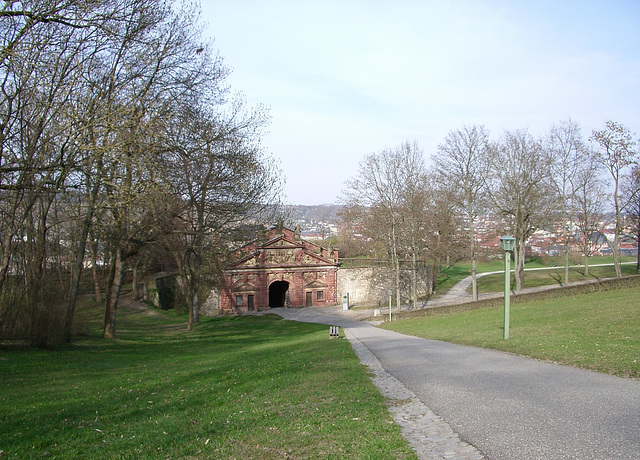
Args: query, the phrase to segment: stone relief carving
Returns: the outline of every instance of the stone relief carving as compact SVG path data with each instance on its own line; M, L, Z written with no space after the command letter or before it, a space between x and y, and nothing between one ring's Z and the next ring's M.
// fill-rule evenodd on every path
M285 249L279 250L271 250L265 251L265 259L267 264L273 265L290 264L295 262L295 255L293 251Z

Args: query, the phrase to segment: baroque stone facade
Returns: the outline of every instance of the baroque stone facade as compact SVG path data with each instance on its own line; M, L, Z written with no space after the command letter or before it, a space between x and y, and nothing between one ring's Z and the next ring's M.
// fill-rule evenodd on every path
M232 254L232 262L224 272L219 306L221 313L226 314L263 310L276 307L293 307L334 305L338 302L337 289L338 253L335 249L330 255L325 248L302 239L298 233L284 227L280 226L268 230L262 239L257 239L241 247Z

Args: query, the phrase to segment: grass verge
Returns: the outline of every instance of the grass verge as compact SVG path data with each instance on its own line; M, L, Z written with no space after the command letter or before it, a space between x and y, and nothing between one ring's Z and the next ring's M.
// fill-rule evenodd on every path
M381 327L416 336L455 343L494 349L626 377L640 378L640 306L637 300L640 296L640 287L627 288L511 304L510 340L502 340L503 306L495 306L467 311L446 313L405 319L383 324Z
M183 320L174 314L155 311L151 314L121 309L119 313L119 339L110 341L91 338L51 350L0 351L0 449L10 458L385 458L416 458L389 415L383 399L371 382L347 340L329 340L326 326L285 321L274 315L212 319L204 318L192 333L183 332Z

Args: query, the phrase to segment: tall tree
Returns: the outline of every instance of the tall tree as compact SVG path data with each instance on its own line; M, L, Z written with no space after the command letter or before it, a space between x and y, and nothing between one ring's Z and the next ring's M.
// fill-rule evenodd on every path
M429 256L433 264L432 282L433 281L432 291L435 292L439 275L444 260L448 269L452 260L458 260L462 255L466 256L467 251L460 251L460 248L464 248L468 240L460 233L464 226L464 218L460 214L458 206L459 190L456 183L442 183L431 178L428 209L426 210L428 234L426 242Z
M457 210L465 217L465 225L468 230L468 244L471 260L472 294L473 300L478 300L476 273L476 239L475 220L486 207L485 197L489 167L488 134L483 126L464 126L460 129L449 133L445 139L444 143L438 146L438 153L432 157L439 182L444 185L453 183L458 189L454 196Z
M33 241L41 247L29 253L35 258L26 265L33 276L25 278L24 288L32 298L25 300L29 306L37 306L43 285L49 229L49 213L62 203L61 194L74 187L74 173L81 159L77 141L83 128L83 122L73 116L78 104L78 96L87 87L88 62L95 57L95 45L99 33L107 21L120 20L117 1L104 1L86 2L68 0L64 1L38 1L6 2L0 13L0 78L2 89L0 117L0 187L3 191L0 205L3 210L3 238L0 271L0 292L3 286L11 259L21 252L15 245L25 248L17 234L25 232L37 235ZM49 293L49 297L59 299L59 294Z
M524 276L525 246L528 239L539 226L549 219L549 213L555 209L554 195L549 183L550 175L548 158L545 154L540 141L536 140L526 131L505 132L501 140L492 147L492 160L491 164L492 176L491 198L497 212L507 220L516 242L514 251L515 261L514 267L517 293L522 289Z
M559 203L560 223L562 231L561 243L563 247L564 263L564 273L565 285L569 284L569 254L571 234L569 230L573 227L573 210L574 196L578 185L574 180L579 170L587 160L588 154L582 140L580 125L569 119L551 127L546 146L551 172L551 183L558 197Z
M640 272L640 166L635 165L629 175L625 177L622 188L622 194L624 198L625 206L625 211L630 221L630 225L631 235L636 242L637 250L636 272Z
M413 174L405 178L400 197L401 206L400 211L402 215L401 220L402 224L399 229L399 240L402 253L409 260L410 270L410 298L412 308L416 308L418 304L419 288L419 269L425 265L421 259L426 255L429 229L429 209L431 194L430 179L427 174L423 163L415 159L411 153L407 152L404 157L406 169L413 169ZM422 151L416 144L405 146L414 149L422 156Z
M210 249L224 247L228 242L224 237L233 230L249 221L261 222L274 220L280 215L281 175L274 161L263 152L259 145L261 130L268 122L267 113L260 109L246 113L242 101L235 101L229 113L212 113L210 109L201 104L184 104L179 118L173 127L167 129L166 150L163 156L164 169L173 195L181 198L182 205L175 219L179 232L171 240L170 248L173 252L184 284L189 305L188 330L199 321L200 295L202 282L215 274L215 270L203 263Z
M586 160L581 163L572 180L574 188L574 208L576 216L576 223L577 229L580 234L579 244L584 257L585 276L589 275L589 259L593 254L601 239L604 231L603 221L605 217L604 208L604 200L605 194L603 182L601 178L601 166L592 155L587 155Z
M344 193L345 201L352 206L358 206L367 210L375 223L375 227L384 237L386 246L391 259L394 276L394 283L397 307L401 305L400 281L401 229L407 197L410 196L410 186L416 178L424 176L425 170L423 154L419 146L415 143L406 142L395 148L388 148L376 153L368 155L360 162L360 167L357 176L347 182L347 188Z
M632 134L628 128L617 122L609 120L605 124L605 128L601 130L594 130L590 139L597 144L596 157L609 173L613 181L613 194L612 194L615 217L614 241L612 246L614 263L617 277L621 277L620 256L619 250L620 238L623 229L622 212L625 206L620 191L621 181L631 165L635 164L637 160L637 154Z
M10 277L12 285L20 289L19 301L29 306L47 297L43 287L55 258L57 277L70 272L68 300L64 317L64 337L70 340L88 238L110 263L110 275L106 291L104 337L114 337L117 305L129 256L139 260L141 248L161 238L159 231L177 230L159 219L174 222L186 195L172 196L176 189L167 177L173 173L196 178L203 163L191 160L168 173L162 169L173 127L187 120L180 107L190 104L193 112L207 113L200 127L214 126L217 138L209 138L209 147L198 146L215 160L211 170L218 178L234 169L235 184L212 180L207 190L217 190L218 222L221 234L229 230L224 226L250 209L265 208L268 196L277 195L279 174L258 147L266 115L261 108L250 114L239 100L228 101L227 71L209 44L202 42L198 5L189 1L176 6L164 0L27 0L19 2L6 2L0 9L0 258L0 297L12 297L4 285L10 272L20 275ZM195 230L179 227L201 245L213 247L201 234L211 230L197 225ZM63 249L72 255L74 261L64 262ZM49 298L62 299L58 292L48 291ZM4 301L0 305L0 318L7 312ZM29 309L16 307L18 317ZM165 210L157 203L172 203ZM212 130L204 131L201 137L211 136ZM98 244L96 234L105 239ZM211 199L201 194L200 201Z

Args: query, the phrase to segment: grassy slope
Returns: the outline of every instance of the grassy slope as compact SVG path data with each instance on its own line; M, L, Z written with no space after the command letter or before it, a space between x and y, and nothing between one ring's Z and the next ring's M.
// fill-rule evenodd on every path
M640 378L640 287L603 292L598 292L571 297L566 297L511 305L510 340L502 340L503 307L487 308L459 313L445 314L385 323L382 327L417 336L462 344L496 349L532 357L619 375Z
M525 271L524 284L524 288L530 288L553 285L562 286L564 283L564 267L560 267L552 270ZM590 267L588 276L584 276L584 267L570 267L569 274L569 282L592 281L615 277L616 275L614 266L606 266L604 267ZM478 279L478 292L483 293L500 292L504 290L504 273L498 274L488 275ZM625 265L621 266L623 276L636 274L636 269L635 265ZM515 287L515 277L512 273L511 281L512 289Z
M560 285L564 277L564 260L560 257L535 257L526 260L526 268L540 268L556 266L557 270L539 272L533 271L525 272L525 288L556 284ZM448 268L444 266L438 278L437 294L445 293L458 282L470 275L470 262L459 262ZM615 275L614 267L590 267L590 277L585 277L578 274L583 273L584 267L571 265L572 281L602 278ZM478 280L479 292L502 292L504 280L503 275L489 275ZM494 271L504 271L504 259L500 258L493 260L478 262L477 267L477 273L484 273ZM612 264L614 259L610 256L590 257L589 265ZM635 273L635 265L623 265L623 274L630 274ZM620 261L625 262L636 261L635 257L623 256ZM513 270L513 263L510 268Z
M171 314L157 313L153 316L119 310L119 339L114 341L89 338L58 350L0 351L0 449L13 458L271 458L416 458L389 416L385 404L346 340L329 340L326 326L285 321L275 316L204 319L192 334L183 332L183 321Z

